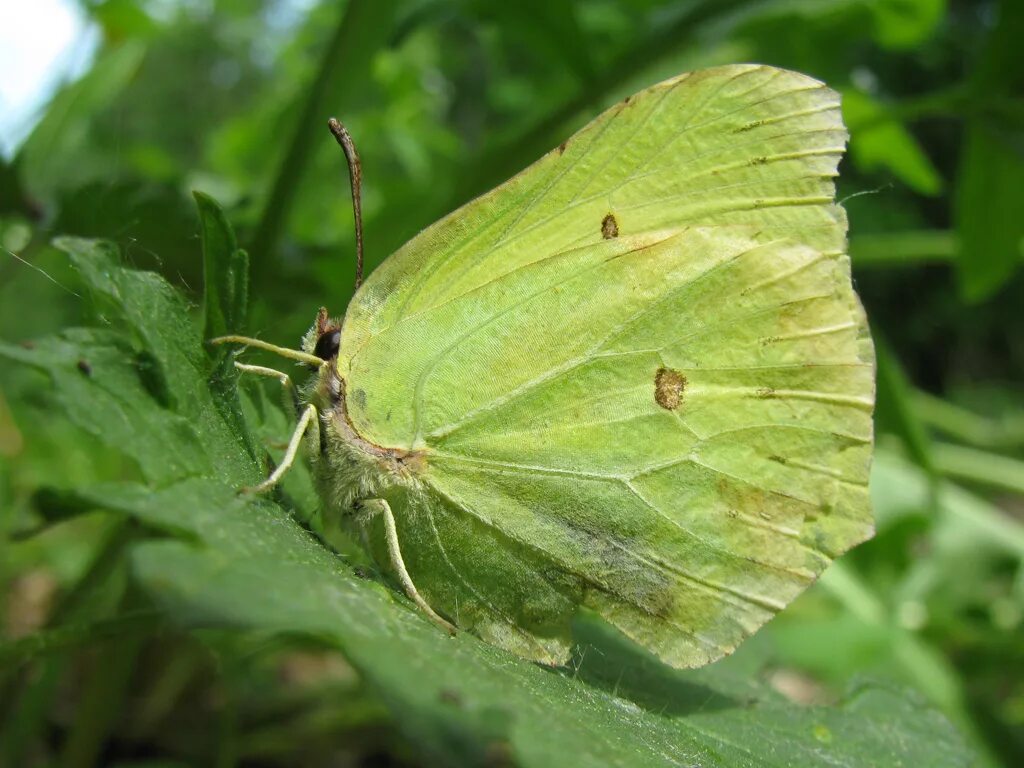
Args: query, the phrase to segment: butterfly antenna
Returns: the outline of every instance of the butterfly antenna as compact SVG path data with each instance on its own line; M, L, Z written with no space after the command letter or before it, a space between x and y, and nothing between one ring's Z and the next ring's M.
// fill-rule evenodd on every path
M363 236L361 210L361 164L353 140L344 126L336 119L332 117L328 122L329 129L343 150L348 165L354 213L357 257L355 284L355 289L359 288L362 282L364 258L363 249Z

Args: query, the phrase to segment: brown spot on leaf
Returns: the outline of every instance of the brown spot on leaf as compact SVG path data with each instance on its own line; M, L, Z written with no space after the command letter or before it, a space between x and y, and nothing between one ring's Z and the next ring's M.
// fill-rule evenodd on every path
M618 237L619 233L619 230L616 218L612 213L608 213L602 221L601 228L601 234L604 239L612 239Z
M488 768L513 768L516 764L512 747L508 741L502 740L496 740L487 744L485 748L482 761L482 765Z
M463 703L462 697L459 692L453 689L446 688L440 690L438 694L439 700L444 703L457 707L461 707Z
M655 376L655 401L662 407L668 410L676 410L681 404L687 381L685 377L678 371L666 368L659 368Z
M563 154L567 147L569 142L568 141L563 141L558 147L558 151L560 155Z

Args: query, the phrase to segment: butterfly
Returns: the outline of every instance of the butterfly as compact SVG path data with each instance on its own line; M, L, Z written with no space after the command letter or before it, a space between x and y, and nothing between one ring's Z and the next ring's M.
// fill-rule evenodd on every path
M236 336L219 339L269 348L315 367L286 457L258 491L275 485L305 440L325 511L346 521L424 614L445 629L463 628L522 657L553 665L566 661L572 645L571 619L583 607L674 667L700 667L729 653L804 590L838 556L874 532L867 485L873 440L874 352L865 316L851 283L844 210L834 201L834 180L847 138L836 93L806 75L767 66L737 64L684 74L624 99L524 171L424 230L379 266L357 290L341 321L322 310L299 352ZM345 129L331 122L358 190L359 160ZM288 379L286 374L237 363L241 369ZM357 241L361 271L362 235L356 195Z

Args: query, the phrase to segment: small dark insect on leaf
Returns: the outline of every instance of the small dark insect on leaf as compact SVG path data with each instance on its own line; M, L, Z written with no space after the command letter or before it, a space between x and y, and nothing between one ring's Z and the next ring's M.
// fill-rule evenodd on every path
M76 365L79 371L80 371L87 376L91 376L92 372L92 368L89 362L84 359L79 359Z

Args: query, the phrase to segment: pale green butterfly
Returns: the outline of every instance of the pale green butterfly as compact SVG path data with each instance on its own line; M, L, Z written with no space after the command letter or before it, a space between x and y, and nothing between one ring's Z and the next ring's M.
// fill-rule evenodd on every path
M863 312L851 285L844 211L834 201L834 176L847 139L836 93L804 75L765 66L739 64L685 74L623 100L513 179L424 230L381 265L357 290L339 327L322 311L299 353L241 337L219 339L263 346L318 367L285 460L258 490L270 488L290 465L305 432L325 508L361 527L378 562L388 564L410 598L439 625L457 625L523 657L551 664L568 659L571 617L582 605L674 667L696 667L727 654L798 595L841 553L873 534L867 484L872 445L873 349ZM356 190L359 164L343 127L332 128L346 150ZM238 364L243 369L288 378L279 372Z

